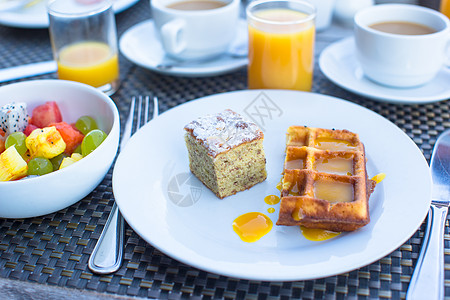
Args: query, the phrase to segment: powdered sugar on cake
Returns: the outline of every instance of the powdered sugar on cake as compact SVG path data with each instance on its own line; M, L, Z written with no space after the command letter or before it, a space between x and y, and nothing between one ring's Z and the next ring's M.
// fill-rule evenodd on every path
M257 125L244 119L242 116L229 109L217 114L204 116L197 119L186 125L184 129L188 131L208 149L209 154L214 157L223 152L225 152L241 144L255 140L263 136L262 132Z

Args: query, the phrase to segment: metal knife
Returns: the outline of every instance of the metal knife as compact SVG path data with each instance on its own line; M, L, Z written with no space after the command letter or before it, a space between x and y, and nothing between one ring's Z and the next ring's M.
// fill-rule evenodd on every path
M439 136L434 147L431 159L431 173L433 182L432 197L432 203L428 215L427 226L422 247L406 296L408 300L419 299L444 299L444 235L446 219L450 202L450 130L447 130Z
M46 61L42 62L34 63L23 65L7 68L0 69L0 82L4 82L18 79L30 77L44 74L56 72L57 70L57 63L54 61Z

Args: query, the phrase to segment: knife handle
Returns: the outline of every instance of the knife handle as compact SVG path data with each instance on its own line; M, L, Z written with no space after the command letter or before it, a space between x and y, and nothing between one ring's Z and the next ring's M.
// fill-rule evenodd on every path
M45 61L43 62L33 63L25 65L21 65L8 68L0 69L0 82L4 82L29 77L55 72L57 71L57 65L56 61Z
M448 209L448 207L440 207L432 204L429 211L426 230L423 243L419 257L405 298L409 300L422 299L444 299L444 238L445 226Z
M112 208L112 209L99 239L96 244L88 262L88 266L92 272L99 274L109 274L117 271L121 267L123 255L124 234L124 222L117 205L115 201Z

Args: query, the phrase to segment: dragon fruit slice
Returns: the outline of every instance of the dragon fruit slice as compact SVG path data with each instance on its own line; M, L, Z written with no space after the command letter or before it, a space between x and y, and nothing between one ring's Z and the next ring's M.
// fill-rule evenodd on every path
M16 103L12 102L14 103L7 104L0 108L0 129L6 132L6 136L14 132L21 131L25 129L28 124L29 115L28 115L26 103Z

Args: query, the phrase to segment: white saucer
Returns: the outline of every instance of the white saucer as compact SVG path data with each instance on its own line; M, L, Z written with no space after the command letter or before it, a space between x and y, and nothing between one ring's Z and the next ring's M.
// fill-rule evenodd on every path
M372 81L365 77L356 57L354 41L353 37L344 39L333 44L324 49L320 56L319 65L321 70L327 78L339 86L349 91L378 101L394 103L409 104L413 104L430 103L445 100L450 98L450 68L443 67L432 81L422 86L411 88L394 88L380 85Z
M176 61L167 57L156 34L153 20L147 20L136 25L127 30L120 38L119 47L122 54L128 59L139 66L161 73L165 74L189 77L198 77L218 75L233 71L247 65L247 57L237 58L233 58L228 55L224 55L213 60L197 64L181 65L168 69L160 69L157 66L164 62ZM247 45L247 29L245 20L239 20L236 37L232 44L235 45Z
M0 12L0 24L2 25L19 28L23 28L38 29L47 28L49 24L46 7L46 1L40 1L40 2L30 7L13 10L10 11ZM119 13L127 9L137 3L140 0L113 0L113 8L115 13Z

